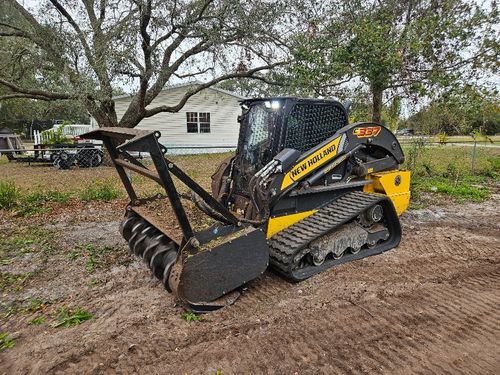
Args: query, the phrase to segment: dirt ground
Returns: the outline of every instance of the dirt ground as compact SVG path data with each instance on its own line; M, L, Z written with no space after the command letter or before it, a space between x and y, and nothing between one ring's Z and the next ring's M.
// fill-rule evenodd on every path
M0 331L9 333L15 341L14 347L0 351L0 374L78 373L83 374L248 374L335 374L339 373L500 374L500 194L494 194L484 203L450 204L407 212L402 218L404 234L400 247L384 254L337 267L299 284L291 284L270 272L248 284L242 296L233 306L201 317L201 321L187 322L181 316L183 311L142 263L128 254L126 245L117 232L124 202L101 203L95 202L62 208L40 218L15 219L7 215L0 217L0 228L7 251L20 250L16 256L0 264L0 272L28 276L1 289ZM80 307L93 314L93 318L70 328L52 327L60 307ZM29 320L41 316L47 319L41 325L27 324ZM35 299L44 303L30 308L28 303Z

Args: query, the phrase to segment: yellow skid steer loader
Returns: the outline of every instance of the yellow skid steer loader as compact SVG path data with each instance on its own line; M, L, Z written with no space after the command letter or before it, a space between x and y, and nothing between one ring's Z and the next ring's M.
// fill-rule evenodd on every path
M210 194L167 158L165 147L159 143L160 133L133 129L117 128L104 128L85 134L82 138L103 140L130 198L121 227L121 232L132 252L143 259L168 291L174 292L187 308L200 312L212 311L235 301L241 286L262 274L269 266L288 280L298 282L336 265L381 253L397 246L402 235L398 216L407 209L410 197L410 172L399 169L405 158L398 141L388 129L377 123L349 123L346 108L338 101L285 97L245 100L241 102L242 113L238 118L240 125L238 145L235 155L223 161L212 177L212 190ZM201 230L193 229L173 180L173 175L193 192L190 198L200 210L215 220L215 224ZM182 234L176 235L147 210L149 203L168 199ZM155 181L162 186L166 194L139 198L125 170L130 170ZM149 153L153 161L150 169L134 156L136 152Z

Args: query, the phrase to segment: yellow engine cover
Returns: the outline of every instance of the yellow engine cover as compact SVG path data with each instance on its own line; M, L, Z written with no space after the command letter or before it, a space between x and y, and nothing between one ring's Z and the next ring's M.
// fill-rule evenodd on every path
M369 193L379 193L387 195L393 203L398 215L400 215L408 209L410 198L410 177L411 173L409 171L401 170L392 171L373 173L366 177L374 182L365 186L363 191Z

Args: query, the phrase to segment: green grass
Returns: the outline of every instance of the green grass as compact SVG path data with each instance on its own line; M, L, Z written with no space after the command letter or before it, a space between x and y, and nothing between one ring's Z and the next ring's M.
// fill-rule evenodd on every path
M96 268L100 268L103 264L104 260L103 259L105 254L109 253L113 248L106 246L97 247L91 244L89 244L84 247L83 252L86 253L87 259L86 264L86 268L87 272L92 273L94 272Z
M43 309L48 305L51 303L48 301L35 298L32 298L28 300L28 304L23 311L31 313L36 312L37 312Z
M96 286L100 283L99 279L98 279L94 277L95 278L91 278L91 279L87 285L91 288L97 287Z
M184 312L181 314L181 318L187 322L191 322L200 321L201 319L201 317L195 313L193 312Z
M91 274L98 268L102 268L109 263L108 257L113 248L108 246L96 246L92 244L84 245L80 245L75 246L68 254L68 258L71 260L76 260L81 258L85 258L85 267L87 272Z
M32 216L38 214L50 213L53 209L45 205L50 202L55 202L63 204L67 204L69 202L71 195L70 193L65 193L54 190L50 190L45 192L41 191L38 191L24 195L21 200L18 206L19 206L18 214L22 216Z
M454 147L446 146L430 147L424 144L415 144L404 147L406 162L404 166L412 171L412 178L411 189L413 198L420 198L422 192L433 193L449 197L458 202L470 201L479 202L488 198L491 193L489 186L493 186L500 182L500 149L487 148L477 149L474 170L472 168L472 147Z
M31 272L16 274L5 272L0 272L0 291L18 291L22 289L26 283L27 280L32 276Z
M9 334L4 332L0 332L0 350L4 350L10 348L12 348L15 344L15 343L14 339L11 338Z
M71 260L75 260L82 256L81 252L81 249L78 247L76 247L69 252L68 257Z
M0 209L12 209L17 206L21 195L19 190L13 182L5 182L1 181L0 184Z
M42 192L39 191L28 194L24 196L23 201L30 204L39 204L47 202L51 202L68 203L70 198L71 194L66 192L60 192L56 190L48 190L50 191Z
M122 195L120 191L111 185L110 183L99 182L95 184L87 187L79 193L79 199L85 202L94 201L110 201L118 198Z
M54 233L38 226L29 226L25 227L20 227L13 230L0 232L0 262L10 264L13 258L24 254L41 252L48 253L53 250L52 241Z
M92 314L80 308L73 310L63 307L58 310L57 322L52 325L56 328L59 327L69 327L81 324L85 321L93 318Z
M25 315L32 315L35 313L39 313L45 310L47 306L51 305L53 303L50 301L34 298L28 298L26 299L18 300L16 299L12 300L7 303L2 303L0 300L0 310L3 314L3 317L7 318L14 315L19 313ZM39 316L42 314L38 314Z
M56 190L51 190L45 191L41 190L28 193L24 193L12 182L0 182L0 209L11 210L15 210L18 215L26 217L51 212L51 208L47 207L47 203L54 202L66 204L70 201L71 193L60 192Z
M29 325L40 325L44 323L46 319L44 316L39 316L28 320L27 323Z
M458 182L456 183L444 177L419 177L418 175L413 177L412 182L412 193L418 197L421 191L444 194L451 197L460 202L469 201L480 202L488 198L491 194L489 188L474 186L469 183L463 182Z

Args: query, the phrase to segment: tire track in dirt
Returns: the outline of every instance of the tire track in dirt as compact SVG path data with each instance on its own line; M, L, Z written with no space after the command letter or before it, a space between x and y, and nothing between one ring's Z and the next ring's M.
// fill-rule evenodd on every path
M484 277L490 280L495 277L494 283L483 283L483 290L479 291L473 287L468 293L459 293L451 284L432 289L432 293L423 292L417 296L424 306L425 320L416 316L419 312L382 315L378 318L365 321L357 314L361 323L358 329L340 328L340 332L336 331L336 339L332 345L331 329L335 330L328 315L323 315L314 323L324 329L310 328L305 328L301 333L291 328L280 342L275 342L281 347L288 347L288 357L291 363L307 362L316 368L333 363L322 363L322 358L335 356L338 360L334 362L336 369L345 372L389 371L405 368L414 372L421 370L425 373L471 373L450 361L443 363L442 358L434 362L434 356L429 356L428 352L442 353L442 346L448 346L447 353L459 353L463 342L486 341L494 342L500 333L498 313L498 293L494 293L499 288L498 271L490 273L471 278L472 283L482 281ZM498 368L499 362L491 362L487 356L478 356L471 364L484 373L494 373ZM268 341L260 333L252 339L261 343L263 351L272 350L273 343ZM370 343L379 342L378 347L358 346L353 337L363 337L363 341ZM355 347L357 360L353 362L353 354L345 348ZM310 321L310 316L302 316L296 323ZM478 296L478 293L491 293L493 298ZM408 345L408 337L412 337L417 345ZM282 374L295 369L284 367ZM354 362L358 365L351 367L344 364ZM419 352L423 349L427 349L425 356ZM477 320L476 324L472 324L475 315ZM471 305L475 306L474 310L467 307ZM454 304L446 304L451 300Z
M213 374L220 368L223 374L255 373L276 374L397 373L436 374L500 374L500 349L497 342L500 335L500 242L495 235L498 226L493 223L500 216L491 210L491 201L484 210L460 215L448 215L444 219L407 228L401 246L394 251L341 266L299 284L290 284L270 272L248 284L247 289L233 307L203 317L201 322L189 324L180 319L181 308L175 306L172 296L165 295L158 283L147 277L145 271L134 266L110 275L106 284L83 295L79 302L96 312L96 318L79 327L55 332L52 340L46 344L42 335L28 347L20 340L19 350L0 355L0 360L7 359L9 373L90 373ZM38 361L16 361L30 356ZM469 228L481 227L480 235Z
M409 298L422 301L426 327L422 327L422 321L413 312L388 310L379 312L379 308L367 304L368 311L373 310L374 319L367 319L367 315L357 307L346 304L337 307L360 324L354 326L345 319L334 324L326 311L310 311L298 318L291 317L287 323L276 319L265 326L276 325L285 330L289 327L306 327L303 331L291 330L283 335L281 342L272 342L266 333L251 324L246 328L242 324L238 325L240 333L263 345L259 351L266 353L274 351L277 356L292 363L307 364L326 373L338 372L351 373L381 372L392 373L403 368L416 372L420 368L425 373L465 373L460 367L449 362L447 367L422 354L421 349L426 346L450 345L457 351L457 345L466 340L487 340L494 342L499 333L499 322L497 317L499 298L497 291L500 272L496 265L490 265L491 270L481 272L473 271L462 276L459 289L450 284L423 285L422 290ZM140 369L134 363L147 363L157 358L163 363L168 362L169 355L164 354L172 351L172 344L167 347L158 339L150 344L143 346L134 361L128 362L128 366L120 362L119 358L110 359L108 354L89 351L71 355L66 363L53 368L53 372L64 371L77 371L77 367L88 368L93 362L96 373L102 372L95 364L103 361L108 369ZM196 359L197 355L190 352L192 348L210 348L210 344L219 342L226 328L219 328L208 334L200 331L178 347L178 351L189 355L183 360ZM255 351L238 352L238 368L233 361L225 363L221 357L219 363L238 372L251 364L264 373L271 366L269 362L255 363ZM491 357L471 360L469 370L475 369L482 373L492 372L498 364ZM265 283L261 292L263 296L275 297L285 287L277 285L271 276L270 284ZM405 295L384 300L384 305L395 306ZM230 309L225 311L226 318L230 320L243 311ZM234 339L244 346L252 346L248 340ZM276 373L284 373L295 368L283 367L281 372L279 368ZM458 262L447 262L446 267L457 267ZM257 296L248 301L264 299L256 289ZM412 337L418 344L411 345L407 337ZM298 367L304 374L310 367ZM370 345L357 342L355 338L362 339ZM452 305L443 305L443 301L453 301ZM314 328L308 328L308 322L314 322ZM204 361L210 369L210 358ZM355 348L355 355L346 348ZM474 316L478 321L474 330ZM332 343L332 339L341 344Z
M429 324L427 328L419 333L424 336L424 341L434 341L441 345L445 344L455 346L456 344L469 339L471 335L477 340L482 340L486 339L494 342L495 338L499 333L498 302L498 295L496 300L484 303L476 298L474 293L469 293L464 296L459 292L455 292L451 285L449 289L442 289L429 294L423 293L422 300L426 314L434 314L437 312L440 316L439 325L433 324ZM473 327L461 324L466 319L475 319L479 318ZM481 304L481 309L470 310L466 307L472 302L476 302L476 305ZM446 300L451 301L460 301L455 303L453 307L438 304ZM463 334L455 334L455 336L446 333L452 326L456 333L463 332ZM452 366L454 371L460 372L461 370ZM436 306L430 308L428 304L435 304ZM482 327L486 325L492 329ZM498 287L498 278L495 285ZM429 340L429 334L433 339ZM495 271L494 275L499 275Z

